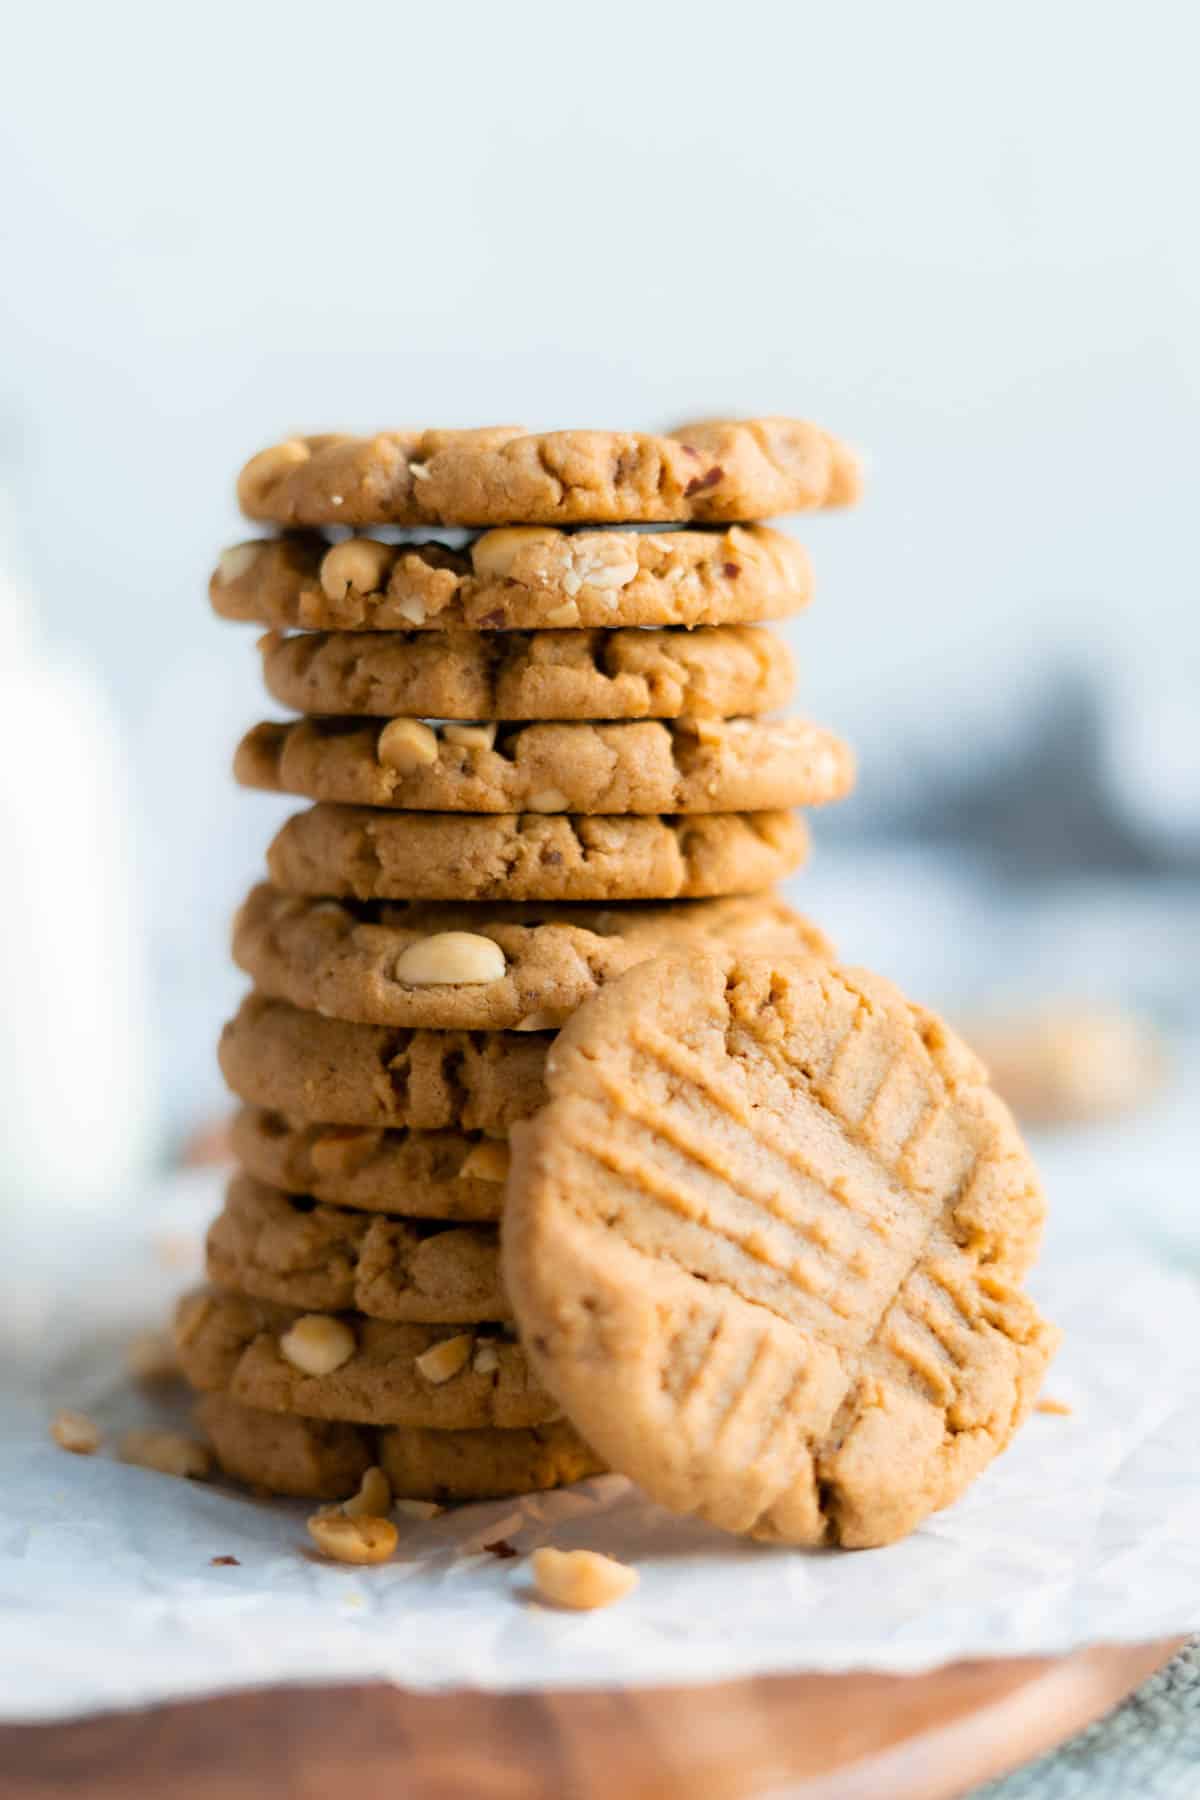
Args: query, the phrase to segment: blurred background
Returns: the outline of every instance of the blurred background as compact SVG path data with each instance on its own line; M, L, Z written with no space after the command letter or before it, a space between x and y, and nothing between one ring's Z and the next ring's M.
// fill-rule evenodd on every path
M49 0L6 33L0 176L0 683L6 876L4 1064L9 1177L105 1188L162 1160L224 1106L212 1045L243 984L228 962L227 923L285 806L234 791L228 767L237 735L270 709L260 692L253 636L211 618L204 589L218 549L241 536L232 478L250 452L293 430L503 422L653 428L703 414L793 413L814 418L862 448L870 485L857 513L793 522L817 563L817 603L788 629L801 663L800 706L855 740L862 761L858 797L818 822L815 860L792 890L843 947L966 1024L1015 1017L1016 1077L1043 1069L1033 1111L1066 1068L1064 1114L1099 1113L1046 1151L1108 1182L1107 1201L1173 1237L1191 1228L1190 1082L1200 1010L1200 631L1193 508L1200 378L1200 243L1194 223L1200 14L1184 0L1148 4L779 4L416 6L67 6ZM1161 1046L1171 1075L1129 1124L1118 1116L1154 1086ZM43 1150L34 1169L20 1154L39 1118Z

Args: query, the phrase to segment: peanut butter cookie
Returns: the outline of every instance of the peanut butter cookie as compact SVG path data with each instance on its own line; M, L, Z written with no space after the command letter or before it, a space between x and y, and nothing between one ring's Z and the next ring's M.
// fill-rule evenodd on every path
M516 1119L528 1117L542 1103L545 1055L553 1033L467 1032L395 1029L325 1018L253 992L222 1032L218 1055L226 1082L241 1099L295 1119L341 1125L402 1127L424 1131L465 1130L502 1138Z
M268 851L268 869L274 886L292 893L363 899L475 901L602 901L694 898L759 892L792 871L807 854L807 832L799 820L786 811L680 816L400 813L324 803L291 817L276 835Z
M668 1507L762 1539L856 1547L889 1543L956 1498L1007 1443L1033 1402L1057 1337L1017 1285L1035 1253L1044 1207L1037 1176L1008 1112L987 1086L983 1067L943 1025L878 978L814 957L756 958L715 951L647 962L585 1003L555 1042L549 1064L550 1102L533 1123L516 1128L503 1234L505 1280L533 1368L598 1453Z
M237 486L238 504L248 518L289 526L393 524L449 526L595 524L638 522L737 522L854 502L859 493L859 470L852 453L824 430L805 421L777 417L742 421L713 420L687 426L669 435L577 430L530 434L517 425L465 430L406 430L363 436L331 434L291 438L258 453L242 469Z
M593 991L631 966L682 942L725 941L764 951L808 948L829 955L832 949L817 928L770 895L613 907L522 904L479 906L438 903L341 902L284 894L265 884L253 889L238 914L233 933L234 957L261 992L333 1018L396 1026L500 1030L557 1029Z
M771 712L787 704L793 685L792 655L783 639L751 625L683 629L553 630L527 632L268 632L259 642L267 691L286 708L312 715L519 721L715 718Z
M758 719L539 723L498 727L493 723L433 725L417 720L303 719L290 723L263 722L245 735L235 755L235 776L245 786L335 803L433 812L645 815L741 812L827 804L846 796L853 783L853 760L848 746L820 727L803 720L767 721Z
M496 1228L490 1225L444 1225L343 1210L270 1187L243 1173L230 1182L224 1208L208 1231L206 1272L214 1285L287 1305L321 1311L356 1310L372 1318L425 1323L474 1323L509 1320L512 1311L500 1285Z
M453 1430L486 1427L521 1429L550 1423L560 1411L533 1378L521 1347L504 1336L500 1327L477 1329L376 1320L359 1315L309 1312L232 1293L201 1290L183 1297L175 1314L175 1339L183 1374L196 1390L225 1392L239 1402L263 1410L354 1424L414 1426Z
M240 1404L223 1393L208 1393L197 1402L197 1418L223 1471L235 1480L279 1495L339 1501L353 1496L369 1466L382 1466L394 1497L443 1504L497 1499L557 1487L600 1472L603 1467L565 1421L524 1429L431 1430L422 1428L372 1428L263 1411Z
M508 1148L505 1142L453 1130L427 1131L354 1127L289 1120L282 1113L246 1106L234 1117L231 1135L234 1154L247 1171L267 1185L342 1207L414 1217L469 1222L499 1219L508 1165Z
M491 633L549 628L692 627L735 625L790 616L806 606L812 594L811 566L803 546L779 531L758 527L665 533L567 532L531 527L509 527L483 533L463 552L433 542L392 544L357 536L334 545L312 534L246 541L224 551L209 583L210 602L221 617L279 627L348 632L419 631Z

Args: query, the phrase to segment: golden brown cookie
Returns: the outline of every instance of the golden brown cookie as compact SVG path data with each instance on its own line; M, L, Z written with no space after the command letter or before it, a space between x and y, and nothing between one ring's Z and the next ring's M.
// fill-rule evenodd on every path
M262 992L327 1016L382 1025L493 1030L558 1028L595 989L633 965L682 942L733 942L762 950L811 949L828 956L833 950L816 927L770 895L616 907L521 904L477 906L433 902L399 903L342 902L282 894L265 883L253 889L238 914L233 933L234 957Z
M375 1320L356 1314L312 1313L232 1293L201 1290L183 1297L175 1314L175 1340L183 1376L199 1392L222 1391L244 1404L268 1411L355 1424L416 1426L435 1429L524 1428L550 1423L560 1411L533 1379L521 1347L502 1335L502 1328L479 1329Z
M259 642L267 690L285 707L310 715L387 717L404 716L465 721L672 719L685 716L715 718L771 712L786 705L793 688L793 658L783 638L751 625L684 629L553 630L526 632L267 632Z
M354 1495L368 1466L382 1466L395 1498L450 1503L496 1499L557 1487L600 1472L603 1467L564 1420L529 1429L438 1431L419 1428L372 1428L268 1412L245 1406L223 1393L203 1394L197 1405L197 1418L224 1472L235 1480L273 1493L301 1498L340 1500Z
M504 1276L533 1368L597 1452L669 1508L767 1539L858 1547L892 1542L958 1496L1007 1442L1033 1402L1057 1337L1017 1285L1036 1250L1044 1206L1036 1174L1007 1110L988 1087L983 1067L943 1025L878 978L813 957L753 958L717 951L660 958L619 979L583 1006L556 1041L549 1064L550 1102L533 1123L516 1129L504 1225Z
M860 471L851 452L821 428L804 421L772 417L742 421L713 420L689 425L670 435L574 430L528 435L521 426L385 432L370 436L327 434L287 439L255 455L243 468L237 484L238 504L248 518L288 526L393 524L453 526L591 524L638 522L736 522L850 503L858 497Z
M505 1142L450 1130L430 1132L363 1128L289 1120L279 1113L247 1106L234 1117L231 1134L233 1153L250 1174L268 1185L342 1207L425 1218L467 1222L496 1220L500 1217L509 1153Z
M243 1173L231 1179L224 1208L210 1227L207 1240L207 1274L214 1285L291 1306L318 1311L356 1310L369 1317L423 1323L476 1323L511 1319L511 1309L499 1282L497 1230L491 1225L445 1225L344 1210L272 1188Z
M784 811L682 816L390 813L371 808L318 804L288 820L274 838L266 857L272 882L285 892L361 899L477 901L610 901L694 898L759 892L788 874L804 860L809 838L800 820Z
M484 1033L395 1029L325 1018L253 992L221 1033L218 1059L228 1085L242 1100L298 1119L341 1125L400 1127L424 1131L463 1130L504 1137L514 1120L530 1116L545 1097L542 1082L546 1051L553 1033Z
M810 561L799 542L766 526L662 533L566 532L524 526L485 532L463 552L433 542L392 544L357 536L332 545L320 536L297 534L246 541L223 552L209 584L210 602L221 617L279 627L359 633L433 630L441 634L590 628L707 627L745 624L791 616L808 604L812 589Z
M289 723L263 722L246 734L237 750L233 771L241 785L329 802L404 810L485 814L673 814L724 813L827 804L845 796L853 785L853 760L848 746L816 724L801 720L768 721L760 719L535 723L505 726L451 723L441 727L407 718L385 722L305 718Z

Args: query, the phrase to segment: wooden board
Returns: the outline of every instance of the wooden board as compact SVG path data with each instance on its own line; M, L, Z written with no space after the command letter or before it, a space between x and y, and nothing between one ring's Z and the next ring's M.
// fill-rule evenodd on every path
M271 1690L72 1723L0 1729L0 1795L5 1800L164 1800L498 1800L746 1800L786 1789L788 1800L947 1800L1038 1755L1111 1709L1182 1647L1174 1642L1133 1648L1095 1649L1065 1658L958 1664L923 1677L849 1676L778 1677L699 1688L502 1696L468 1693L422 1696L381 1686Z

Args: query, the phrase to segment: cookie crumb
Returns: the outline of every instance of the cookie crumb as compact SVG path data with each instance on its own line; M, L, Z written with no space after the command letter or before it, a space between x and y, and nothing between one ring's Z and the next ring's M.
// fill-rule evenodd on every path
M1052 1397L1045 1397L1037 1401L1034 1410L1039 1413L1057 1416L1071 1416L1074 1410L1069 1403Z
M69 1409L60 1409L53 1418L50 1427L50 1435L59 1447L74 1454L83 1455L93 1455L102 1442L102 1434L95 1422L87 1414Z
M232 1555L226 1554L213 1556L210 1560L210 1566L240 1566L240 1559Z
M589 1550L562 1551L544 1546L533 1554L532 1565L535 1587L539 1598L559 1607L575 1610L594 1610L613 1604L631 1592L639 1584L638 1572L616 1560Z
M212 1455L204 1445L178 1432L167 1430L148 1429L127 1431L120 1441L119 1454L123 1462L182 1479L204 1479L212 1472Z
M499 1539L482 1545L483 1551L503 1560L515 1558L520 1554L506 1539Z

